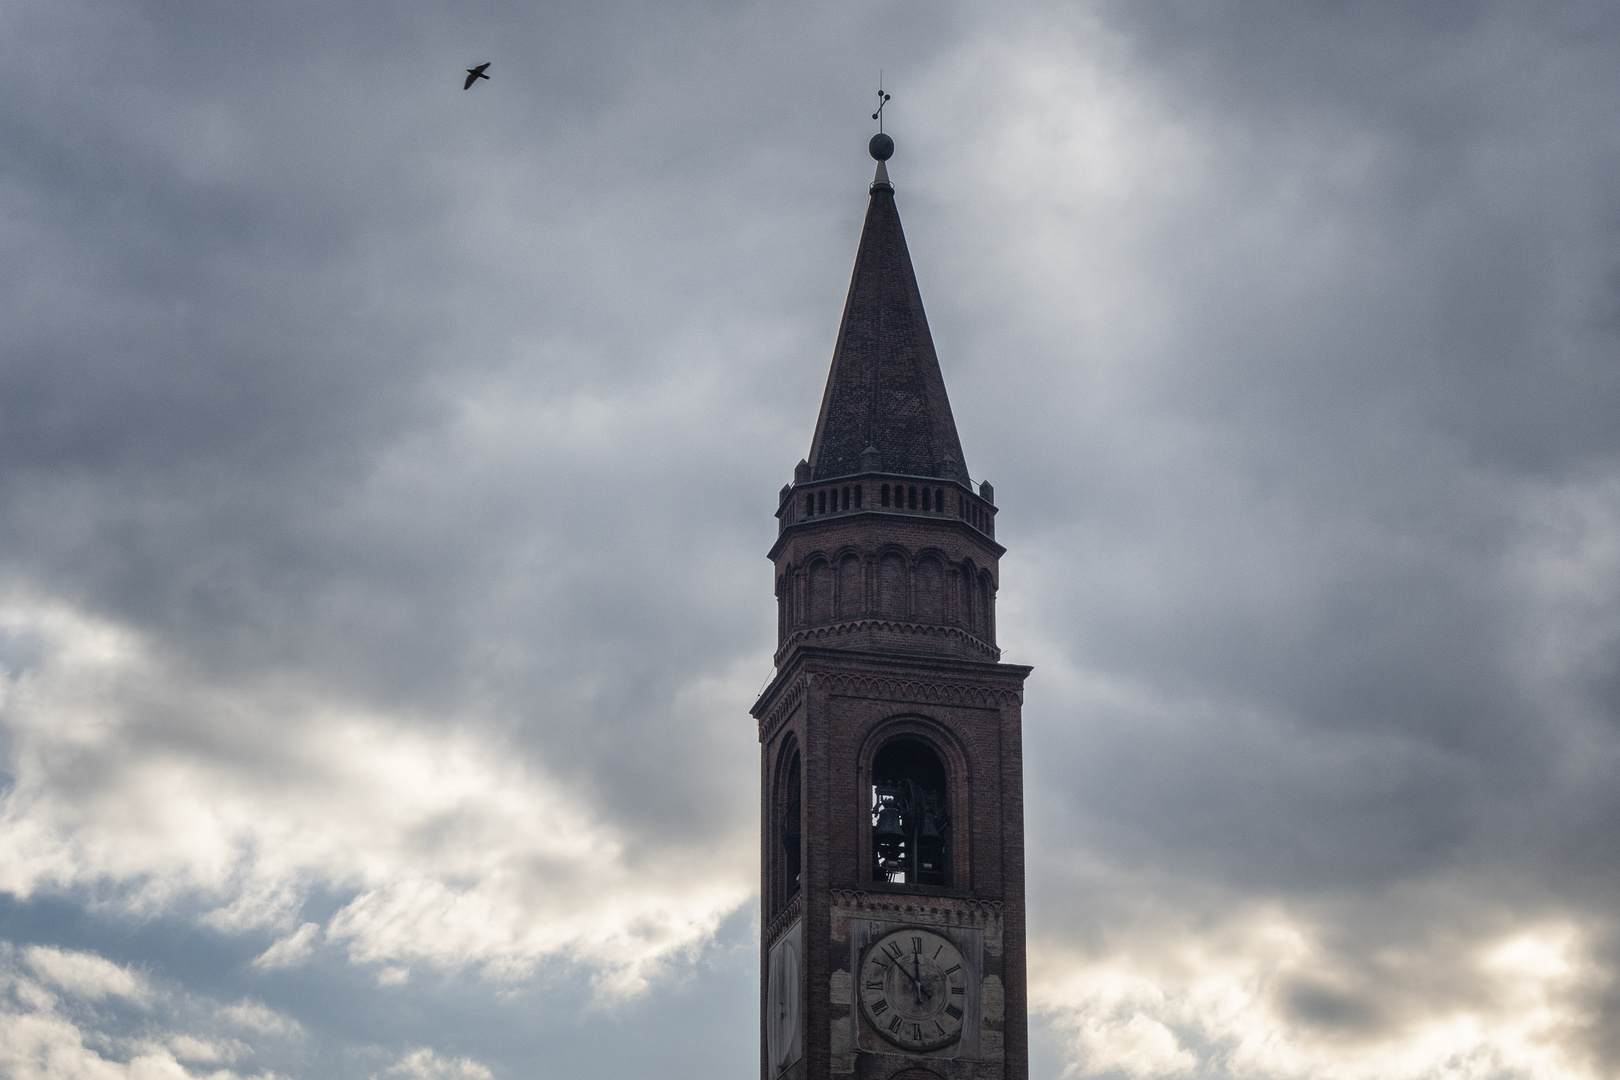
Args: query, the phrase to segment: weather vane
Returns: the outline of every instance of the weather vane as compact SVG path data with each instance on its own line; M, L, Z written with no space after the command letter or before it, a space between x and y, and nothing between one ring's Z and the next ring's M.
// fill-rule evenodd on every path
M872 119L878 121L880 126L880 133L883 133L883 115L884 107L890 99L890 95L884 92L882 88L882 73L880 69L880 84L877 93L879 101L879 106L877 111L872 114Z

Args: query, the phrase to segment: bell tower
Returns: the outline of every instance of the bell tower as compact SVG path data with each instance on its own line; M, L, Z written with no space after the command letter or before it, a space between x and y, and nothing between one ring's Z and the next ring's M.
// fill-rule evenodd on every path
M762 1080L1026 1080L1028 1071L1021 734L1022 688L1031 668L999 663L995 610L1000 558L993 487L970 480L886 170L894 142L880 133L869 147L878 165L811 449L779 496L779 536L772 549L778 617L777 673L753 707L762 751Z

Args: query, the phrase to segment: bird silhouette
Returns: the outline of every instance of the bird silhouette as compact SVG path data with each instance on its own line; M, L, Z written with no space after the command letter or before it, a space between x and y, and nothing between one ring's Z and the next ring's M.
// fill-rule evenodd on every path
M484 73L486 69L491 66L491 62L486 62L473 68L467 69L467 77L464 84L464 90L469 88L479 79L487 80L491 77Z

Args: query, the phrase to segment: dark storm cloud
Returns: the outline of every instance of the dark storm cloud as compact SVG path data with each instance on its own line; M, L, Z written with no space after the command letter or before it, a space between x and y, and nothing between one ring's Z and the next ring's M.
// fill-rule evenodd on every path
M0 535L6 580L8 804L3 887L29 904L99 900L107 918L170 917L250 943L259 956L231 973L260 992L303 977L291 1007L321 1042L307 1075L483 1076L456 1048L480 1025L433 1007L435 971L467 971L506 985L539 971L559 986L524 1040L481 1039L477 1053L499 1067L575 1030L577 1016L690 964L752 887L752 738L745 705L768 669L770 500L802 450L827 350L866 178L859 154L804 156L806 145L860 148L822 103L827 64L859 73L845 112L859 113L878 59L846 43L871 17L855 7L786 14L741 7L366 8L124 4L12 6L5 16L4 341L0 349ZM624 1054L676 1066L692 1024L658 1012ZM157 967L179 973L196 945L181 934ZM460 69L486 59L494 78L464 94ZM277 1063L255 1044L229 1060L245 1072ZM556 1067L591 1076L606 1060L552 1054ZM701 1046L749 1058L748 1030ZM443 1018L402 1031L391 1018L421 1007ZM88 1024L82 1039L118 1047L123 1033ZM887 13L923 43L945 31ZM339 986L343 1024L317 1016ZM129 958L115 934L102 951Z
M1508 1034L1452 1048L1507 1075L1598 1076L1613 1059L1615 763L1620 526L1615 17L1601 6L1150 5L974 10L932 6L82 5L13 4L0 22L0 510L8 802L3 888L135 919L163 915L260 957L201 995L165 1046L332 1075L507 1076L604 999L656 1033L629 1057L659 1063L694 1006L654 1007L670 984L748 1001L747 965L729 964L752 879L754 744L745 706L769 668L773 496L807 446L864 204L863 113L879 66L894 93L899 199L971 470L996 482L1008 547L1000 622L1009 660L1037 664L1027 701L1032 907L1047 1073L1129 1074L1407 1076L1439 1064L1401 1054L1459 1015ZM534 1040L497 1036L463 1013L405 1033L397 1019L493 982L535 1005ZM272 994L325 1051L254 1058L239 1015L208 1029L207 1003ZM125 977L78 952L51 969ZM55 986L10 952L4 978ZM462 91L463 69L489 59L492 80ZM297 1010L341 999L342 1023ZM112 932L64 948L120 949Z
M1073 272L1050 284L1033 265L1016 279L1049 306L1068 287L1073 306L1018 359L1048 381L1021 385L1022 422L989 429L1010 557L1003 631L1038 669L1029 700L1036 926L1061 924L1101 955L1149 955L1187 924L1279 905L1321 950L1272 1000L1281 1024L1359 1043L1372 1074L1395 1067L1372 1052L1433 1017L1489 1014L1480 967L1492 944L1571 919L1584 935L1572 979L1599 986L1616 911L1613 678L1617 342L1612 315L1616 231L1614 39L1608 11L1564 6L1544 20L1506 7L1465 9L1220 5L1107 8L1103 49L1076 30L1069 62L1102 70L1100 97L1133 98L1177 143L1115 191L1031 177L1019 208L1071 226ZM1565 1068L1577 1069L1614 1021L1584 991L1568 990ZM1211 1075L1289 1069L1223 1053L1219 1037L1185 1017L1171 1025ZM1134 131L1092 145L1129 158ZM1020 380L1005 359L972 383ZM1111 1060L1081 1023L1094 1067Z
M761 111L736 74L673 85L676 125L646 107L649 93L704 54L728 48L721 13L694 21L656 7L449 14L421 8L393 20L324 6L276 12L159 6L64 16L45 7L16 11L12 170L25 205L12 218L16 308L5 378L8 549L15 564L167 637L193 660L254 671L273 658L366 695L445 702L463 694L490 636L583 638L563 666L607 666L621 693L697 663L724 667L739 644L758 654L757 632L720 645L674 630L701 610L712 570L681 546L647 542L683 506L752 510L759 481L692 467L709 397L731 392L716 366L758 342L712 331L713 312L757 322L779 350L781 315L761 311L745 277L781 240L730 230L731 185L757 183L759 152L722 133ZM451 446L475 399L519 395L556 413L506 416L507 436L597 406L608 422L579 415L572 445L534 445L535 461L479 460L489 446ZM450 94L433 63L496 38L513 52L484 100ZM652 416L657 437L614 425L618 401L652 381L692 396L687 413ZM727 432L718 467L735 470L761 423ZM768 543L768 515L717 543L752 550ZM406 490L368 491L415 452ZM612 550L571 587L573 552ZM682 181L643 191L649 171ZM526 587L530 611L502 609ZM698 295L705 315L682 310Z
M1615 332L1602 312L1610 302L1616 220L1614 101L1600 11L1524 23L1509 9L1403 18L1359 7L1319 16L1300 9L1222 7L1180 17L1117 13L1172 112L1204 125L1210 182L1176 222L1180 245L1152 271L1176 297L1169 343L1154 359L1152 403L1171 412L1200 457L1153 461L1169 470L1129 478L1158 559L1150 594L1134 581L1104 581L1075 630L1088 638L1075 652L1119 675L1131 671L1167 690L1257 715L1250 730L1192 731L1161 750L1201 774L1224 742L1236 769L1267 751L1253 739L1325 759L1298 776L1281 769L1267 785L1301 785L1298 793L1241 816L1293 830L1314 786L1346 859L1441 858L1517 798L1539 814L1540 794L1569 752L1567 725L1610 719L1602 699L1555 693L1613 679L1600 655L1551 687L1527 667L1548 599L1524 579L1558 539L1560 500L1603 502L1620 443L1612 418L1620 401ZM1322 769L1364 780L1370 836L1348 831ZM1238 775L1217 784L1247 802ZM1297 867L1314 881L1330 869L1307 862ZM1167 816L1192 821L1179 797ZM1336 737L1367 740L1334 751ZM1069 503L1085 513L1084 490Z

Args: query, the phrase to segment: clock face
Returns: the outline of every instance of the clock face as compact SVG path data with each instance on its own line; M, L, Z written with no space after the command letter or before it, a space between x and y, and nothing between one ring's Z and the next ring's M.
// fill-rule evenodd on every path
M956 1041L961 1036L966 1001L967 971L962 953L947 938L923 929L902 929L882 937L868 949L861 966L859 992L862 1009L871 1025L888 1041L907 1050L918 1051L936 1049Z
M802 1057L802 1033L800 1025L800 972L799 955L803 924L795 923L770 950L767 978L766 1029L767 1052L771 1067L770 1076L777 1075Z

